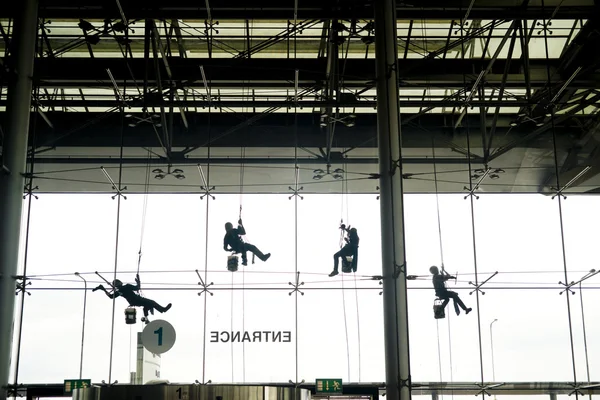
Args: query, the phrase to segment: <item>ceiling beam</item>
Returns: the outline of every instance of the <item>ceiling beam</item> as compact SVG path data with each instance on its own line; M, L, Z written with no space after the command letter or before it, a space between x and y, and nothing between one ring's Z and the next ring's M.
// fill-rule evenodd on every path
M224 3L212 4L211 13L213 18L225 19L291 19L296 13L307 19L331 19L335 18L346 19L357 18L364 19L373 17L372 1L364 1L306 0L299 2L296 10L294 2L283 3L278 0L262 0L249 3L243 0L232 0ZM476 2L469 12L469 19L521 18L534 19L569 19L586 18L594 8L593 0L577 2L576 7L567 3L558 8L552 7L531 6L523 10L517 2L497 1ZM150 18L183 18L204 20L208 17L205 5L198 1L182 0L172 0L167 3L156 1L147 1L141 8L136 1L122 6L129 19ZM118 8L108 2L98 0L82 3L74 3L70 0L48 0L43 2L40 8L40 18L121 18ZM460 20L465 17L465 2L458 0L422 0L417 7L411 4L398 3L396 7L398 17L404 19L429 19ZM14 17L14 8L4 6L0 11L0 18Z

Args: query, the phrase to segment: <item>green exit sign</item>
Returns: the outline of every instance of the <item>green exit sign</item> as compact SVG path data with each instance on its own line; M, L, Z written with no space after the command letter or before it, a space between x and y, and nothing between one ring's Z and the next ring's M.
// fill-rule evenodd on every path
M342 379L316 379L316 394L327 393L342 393Z
M70 394L72 393L74 389L78 389L90 387L91 385L91 380L89 379L73 379L69 380L64 380L64 393L66 394Z

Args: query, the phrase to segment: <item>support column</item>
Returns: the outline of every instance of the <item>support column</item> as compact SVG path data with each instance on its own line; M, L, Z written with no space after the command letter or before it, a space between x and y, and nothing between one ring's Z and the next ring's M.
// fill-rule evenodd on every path
M3 145L3 163L7 170L0 172L0 400L7 399L6 388L9 382L15 301L15 276L17 272L23 196L25 181L27 150L32 88L32 81L37 28L38 0L22 0L18 3L21 8L19 16L15 20L14 30L12 35L10 64L13 69L10 73L12 77L8 85L7 120Z
M409 358L408 327L404 229L400 125L398 80L397 73L397 48L396 9L394 0L375 0L375 33L377 80L377 120L379 159L381 223L383 292L386 381L386 400L409 400L411 396L410 386L411 382Z

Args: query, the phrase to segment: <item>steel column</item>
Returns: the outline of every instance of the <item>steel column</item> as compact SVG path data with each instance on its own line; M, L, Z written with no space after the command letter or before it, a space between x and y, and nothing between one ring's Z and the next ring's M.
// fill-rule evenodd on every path
M0 400L6 400L11 358L15 301L15 275L17 275L23 194L25 182L28 130L29 126L33 72L37 27L38 0L22 0L19 18L15 19L15 26L11 56L15 70L8 88L7 121L3 147L3 162L9 171L0 174L0 347Z
M407 299L406 282L403 205L402 169L401 154L400 117L398 100L399 94L397 75L397 41L395 0L375 0L375 39L377 83L377 120L379 159L382 257L383 298L386 380L386 399L391 400L407 400L411 399L408 331Z

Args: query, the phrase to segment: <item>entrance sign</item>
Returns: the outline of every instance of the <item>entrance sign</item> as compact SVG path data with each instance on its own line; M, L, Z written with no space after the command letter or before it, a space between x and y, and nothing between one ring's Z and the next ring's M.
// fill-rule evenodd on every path
M316 379L316 394L331 393L337 393L342 394L342 379Z
M161 354L170 350L174 345L176 338L176 332L172 325L166 321L162 320L155 320L146 325L142 333L142 343L145 349L154 354Z
M73 390L77 389L86 388L91 386L91 380L89 379L72 379L70 380L64 380L64 393L67 394L72 394Z

